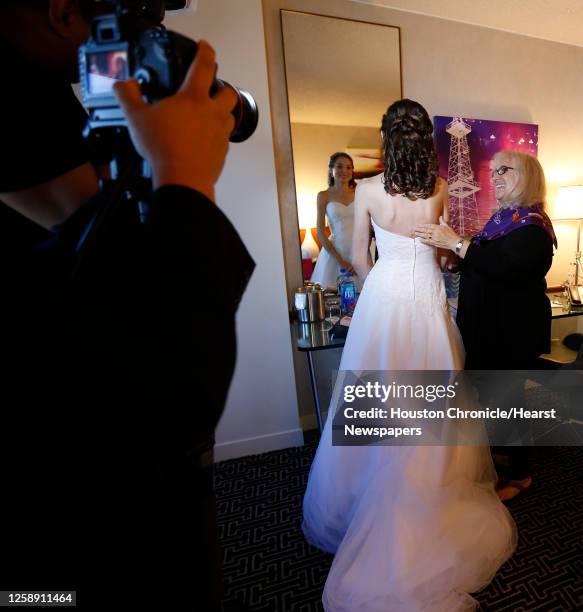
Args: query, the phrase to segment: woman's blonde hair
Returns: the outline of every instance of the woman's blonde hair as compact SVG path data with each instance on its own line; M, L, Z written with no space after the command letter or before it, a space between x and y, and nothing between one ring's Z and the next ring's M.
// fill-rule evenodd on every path
M526 206L540 204L544 209L546 194L546 183L543 169L538 160L531 155L515 151L507 150L498 152L493 156L492 161L495 169L501 165L507 165L515 169L518 174L518 182L512 191L503 198L499 203L502 209L511 205Z

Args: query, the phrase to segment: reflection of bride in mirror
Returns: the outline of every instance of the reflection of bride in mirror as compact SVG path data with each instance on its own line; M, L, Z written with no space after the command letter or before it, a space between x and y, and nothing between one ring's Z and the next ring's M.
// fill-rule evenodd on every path
M337 152L330 156L329 164L328 179L329 188L318 193L317 200L317 235L322 248L312 275L311 280L325 286L335 286L341 267L353 274L356 274L351 261L352 257L351 253L354 215L353 206L356 183L353 177L353 160L349 155L343 152ZM326 233L326 217L331 231L329 238ZM362 284L357 277L357 283L359 290Z

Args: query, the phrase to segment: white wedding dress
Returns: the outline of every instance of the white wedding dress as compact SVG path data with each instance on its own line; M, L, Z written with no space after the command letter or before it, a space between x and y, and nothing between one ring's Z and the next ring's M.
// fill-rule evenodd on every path
M340 202L329 201L326 208L326 214L331 232L329 238L340 255L347 261L352 262L352 240L354 224L354 202L346 206ZM310 280L325 286L336 286L336 282L340 272L340 267L336 259L322 246ZM362 289L362 281L355 277L358 291Z
M469 595L486 586L515 549L517 536L513 520L494 492L495 473L488 447L472 446L332 446L332 412L341 392L342 370L462 370L465 355L459 331L449 313L443 281L433 248L417 240L390 232L373 223L380 257L367 277L350 326L325 428L312 466L303 506L305 536L315 547L336 554L322 595L325 612L455 612L475 609L477 601Z

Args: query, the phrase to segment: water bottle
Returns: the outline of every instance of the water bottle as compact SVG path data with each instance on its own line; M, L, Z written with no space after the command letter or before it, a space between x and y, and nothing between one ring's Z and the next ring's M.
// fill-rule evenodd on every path
M340 274L337 277L336 282L337 292L339 296L340 294L340 289L341 285L345 278L345 272L346 272L345 268L341 267L339 270Z
M356 284L354 279L347 270L345 271L340 286L339 296L340 294L342 311L349 314L354 310L356 303Z

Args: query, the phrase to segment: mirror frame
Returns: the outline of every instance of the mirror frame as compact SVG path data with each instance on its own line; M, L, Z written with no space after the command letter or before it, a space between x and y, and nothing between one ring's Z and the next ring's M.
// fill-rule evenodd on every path
M285 65L283 37L283 11L291 11L321 17L328 17L350 21L396 28L398 35L399 51L400 84L401 98L403 93L401 30L399 26L348 16L346 9L353 9L352 2L340 3L332 9L329 1L281 0L263 0L264 17L271 111L276 175L284 256L288 305L291 313L293 303L292 299L295 289L303 284L301 264L301 251L298 236L298 215L291 135L291 126Z
M296 288L304 285L298 229L298 215L287 84L284 54L282 11L293 11L323 17L329 17L370 24L387 26L398 29L400 82L401 98L403 94L403 76L401 27L374 19L378 14L378 6L352 2L348 0L336 0L333 4L328 0L262 0L270 104L278 201L285 273L285 282L290 320L293 321L293 297ZM296 379L296 385L300 415L315 411L306 359L296 348L290 335Z

